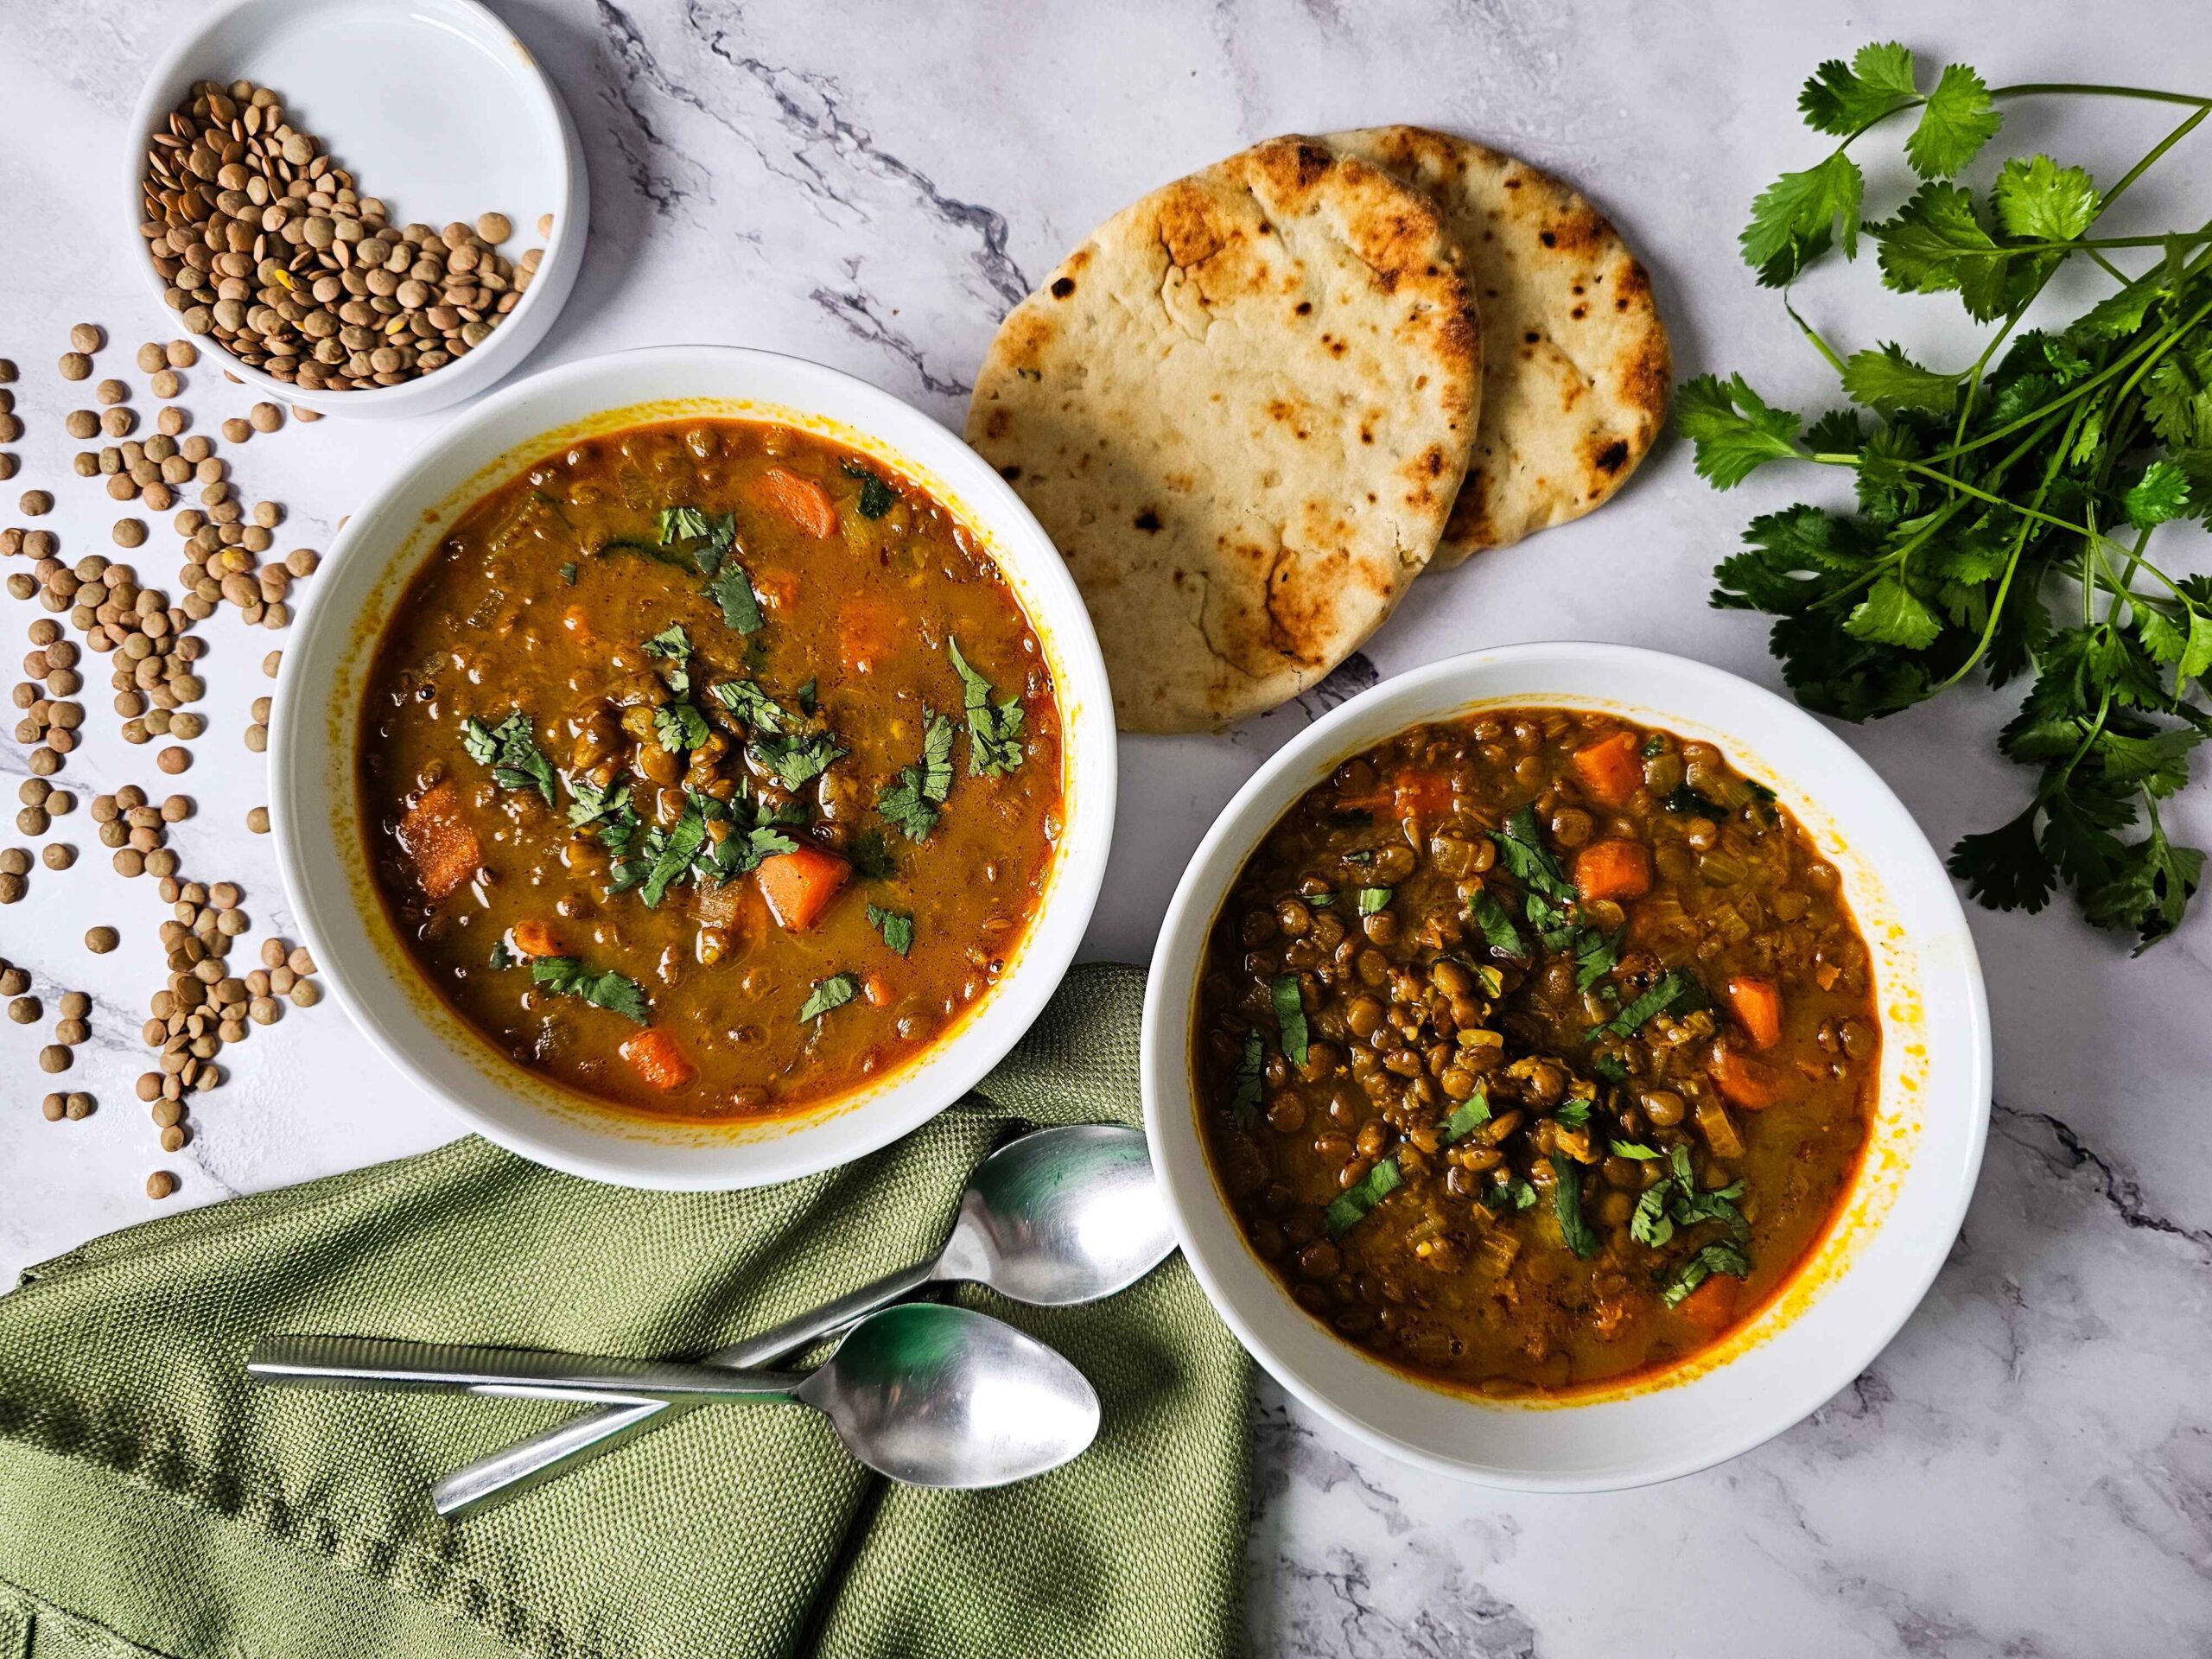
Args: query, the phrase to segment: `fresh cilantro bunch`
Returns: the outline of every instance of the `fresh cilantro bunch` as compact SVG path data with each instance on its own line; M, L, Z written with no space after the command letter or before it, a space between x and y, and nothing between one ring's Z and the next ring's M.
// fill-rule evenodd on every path
M1723 490L1778 461L1848 469L1856 490L1852 511L1800 504L1754 519L1742 550L1718 565L1713 604L1772 614L1771 648L1806 707L1853 721L1892 714L1971 678L2030 686L1999 748L2037 774L2035 791L2013 820L1957 843L1949 868L1986 906L2038 911L2063 882L2094 925L2135 931L2139 951L2174 931L2202 875L2202 854L2169 840L2158 804L2186 785L2192 752L2212 731L2204 676L2212 667L2212 580L2170 576L2147 556L2158 527L2212 512L2212 226L2152 234L2091 235L2111 206L2212 111L2212 99L2132 88L2036 83L1991 89L1966 65L1946 65L1924 92L1910 52L1890 42L1819 67L1799 98L1808 124L1840 140L1825 161L1781 178L1756 200L1742 250L1763 284L1783 286L1834 248L1853 258L1861 234L1873 243L1884 285L1900 293L1952 293L1993 334L1975 359L1955 369L1920 365L1893 343L1843 352L1789 312L1840 379L1847 403L1812 420L1769 403L1741 378L1700 377L1682 388L1677 416L1701 475ZM2190 113L2109 188L2044 154L2005 160L1983 190L1956 180L2000 129L1999 103L2030 94L2135 99L2183 106ZM1877 125L1912 116L1904 156L1921 183L1889 219L1863 221L1864 176L1850 147ZM2022 329L2022 318L2058 269L2073 258L2094 264L2111 291L2063 329Z

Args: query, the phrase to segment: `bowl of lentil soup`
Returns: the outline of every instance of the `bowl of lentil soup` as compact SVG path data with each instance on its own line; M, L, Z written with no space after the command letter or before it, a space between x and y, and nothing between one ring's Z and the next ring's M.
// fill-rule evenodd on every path
M1732 1457L1796 1422L1857 1375L1915 1308L1958 1232L1986 1138L1991 1076L1987 1019L1973 944L1948 877L1911 817L1872 772L1817 721L1737 677L1675 657L1614 645L1513 645L1433 664L1382 684L1331 714L1271 759L1216 821L1171 904L1147 995L1142 1062L1148 1130L1185 1255L1239 1338L1289 1389L1344 1429L1435 1471L1526 1490L1605 1490L1671 1478Z
M289 654L275 711L275 831L300 920L342 1004L403 1071L506 1147L572 1173L634 1185L715 1189L794 1179L885 1145L963 1094L1033 1021L1071 958L1096 898L1112 829L1116 747L1105 673L1079 597L1045 535L997 475L949 433L886 394L818 365L734 348L661 348L569 365L507 390L458 421L343 529L302 642Z

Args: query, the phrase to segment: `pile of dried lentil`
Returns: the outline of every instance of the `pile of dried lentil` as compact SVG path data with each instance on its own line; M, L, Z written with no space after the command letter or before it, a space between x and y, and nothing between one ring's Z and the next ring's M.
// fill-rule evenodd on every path
M442 367L480 345L526 292L543 254L536 247L512 263L497 250L513 232L506 216L488 212L470 224L392 226L383 200L359 193L353 175L334 163L324 141L292 125L278 93L249 81L199 81L150 139L143 181L142 232L171 305L190 334L212 336L242 361L310 391L397 385Z
M101 412L79 408L60 423L80 441L102 435L119 442L75 456L77 474L102 480L111 499L176 513L174 528L184 540L181 599L142 584L133 566L94 553L66 563L58 537L45 528L0 527L0 556L30 558L33 569L8 575L6 591L50 613L34 620L15 701L21 715L15 734L29 750L16 827L28 839L43 836L79 803L52 780L82 741L85 650L108 655L120 736L133 745L164 740L155 764L172 776L190 768L190 742L205 734L204 640L192 631L228 603L246 624L287 626L291 584L315 569L319 556L302 547L276 561L272 533L284 516L276 502L240 503L213 439L190 435L188 410L170 403L157 414L156 433L141 443L127 383L107 378L93 388ZM195 810L190 798L173 793L157 802L133 784L93 797L89 815L119 874L155 878L173 913L160 931L170 979L154 996L143 1037L161 1062L138 1080L165 1152L186 1146L185 1101L222 1080L214 1056L281 1014L284 1001L310 1007L321 997L307 951L274 938L261 944L262 966L235 976L226 963L232 944L251 928L237 885L188 880L167 833ZM60 994L58 1022L39 1059L47 1073L67 1071L91 1033L92 998L73 989ZM135 359L159 398L178 397L199 354L188 340L141 345ZM76 325L57 366L65 383L91 380L107 335L90 323ZM0 963L0 986L13 1020L35 1024L45 1012L25 969ZM0 849L0 906L24 898L35 863L27 848ZM264 403L223 428L232 444L283 429L284 411ZM41 1105L49 1121L79 1121L97 1109L88 1091L49 1092ZM111 537L118 549L144 546L149 526L135 516L116 521ZM84 934L87 950L104 955L122 944L121 929L98 924ZM245 737L249 749L265 748L270 699L258 698ZM10 391L0 404L0 437L12 442L24 429ZM53 841L39 860L57 873L76 862L75 847ZM53 494L32 488L17 503L26 518L51 512ZM145 1188L156 1199L178 1189L173 1173L156 1170ZM0 449L0 478L17 470L14 453ZM248 813L251 830L267 830L266 807ZM0 386L16 382L16 365L0 359ZM262 666L274 678L282 652L270 651ZM179 505L185 490L197 490L197 505Z

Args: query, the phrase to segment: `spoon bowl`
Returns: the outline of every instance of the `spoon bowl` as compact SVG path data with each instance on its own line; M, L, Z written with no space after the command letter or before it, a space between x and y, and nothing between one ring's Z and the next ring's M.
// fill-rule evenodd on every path
M1175 1247L1172 1224L1160 1198L1144 1135L1135 1129L1116 1125L1083 1124L1040 1129L1007 1142L977 1167L963 1198L953 1234L936 1264L936 1280L982 1283L1010 1299L1034 1306L1066 1306L1099 1300L1130 1286L1160 1263Z
M810 1376L793 1395L824 1412L858 1461L894 1480L918 1486L970 1489L1001 1485L1040 1474L1069 1461L1091 1443L1100 1423L1100 1403L1087 1378L1058 1353L1008 1325L963 1308L920 1303L894 1306L861 1320L830 1361Z

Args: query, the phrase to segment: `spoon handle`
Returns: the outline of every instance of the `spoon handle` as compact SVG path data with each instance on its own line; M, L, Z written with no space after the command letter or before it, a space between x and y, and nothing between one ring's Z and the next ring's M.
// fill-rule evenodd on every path
M576 1467L659 1422L674 1421L687 1407L657 1400L601 1407L458 1470L434 1484L431 1501L437 1514L452 1519L520 1494L547 1479ZM771 1329L704 1356L702 1364L746 1370L779 1360L873 1311L908 1296L933 1281L937 1265L931 1262L899 1270Z
M246 1366L250 1374L266 1382L307 1387L582 1397L645 1395L687 1400L765 1400L785 1397L804 1380L803 1375L702 1367L618 1357L575 1356L555 1352L321 1336L274 1336L257 1342Z

